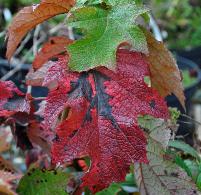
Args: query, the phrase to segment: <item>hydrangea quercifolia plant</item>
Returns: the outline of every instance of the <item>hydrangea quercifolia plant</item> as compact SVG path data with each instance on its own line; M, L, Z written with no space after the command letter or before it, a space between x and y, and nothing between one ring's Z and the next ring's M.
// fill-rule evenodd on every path
M146 17L149 10L137 1L129 0L97 1L76 2L72 0L42 0L39 4L22 9L14 18L8 30L7 58L10 59L18 45L28 31L44 21L59 14L68 14L67 25L81 31L83 35L79 40L70 40L66 37L52 37L37 54L33 63L33 68L27 76L27 85L32 86L43 86L49 89L48 95L40 105L39 111L34 106L35 98L28 93L23 95L10 81L0 83L1 90L0 97L0 114L3 122L26 124L27 128L25 135L29 145L22 148L33 148L39 145L51 158L51 165L46 165L47 169L60 165L64 167L72 166L76 162L85 167L82 176L63 174L60 169L59 173L47 170L33 170L27 173L20 182L17 191L21 194L35 193L44 194L45 191L51 194L82 193L87 186L93 194L104 189L114 182L118 183L124 181L131 165L134 164L136 179L141 194L154 194L154 190L151 186L160 186L161 194L196 194L196 189L190 178L178 167L171 162L165 159L168 142L171 138L171 118L164 97L172 93L176 95L185 108L184 97L180 74L175 61L170 53L163 44L159 42L143 27L139 23L137 19ZM24 143L25 138L14 131L17 140ZM150 77L151 86L147 85L144 80L146 76ZM90 163L86 165L85 157L89 157ZM155 175L153 181L149 180L151 174ZM169 168L169 164L174 167L172 172ZM147 115L154 117L146 119ZM51 184L57 187L51 188ZM182 189L179 188L182 183Z

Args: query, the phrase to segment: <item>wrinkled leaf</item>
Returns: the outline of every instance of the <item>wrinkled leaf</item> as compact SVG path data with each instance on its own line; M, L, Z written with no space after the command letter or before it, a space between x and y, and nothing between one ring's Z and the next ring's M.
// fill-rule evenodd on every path
M153 122L152 123L153 127L149 130L150 124L150 116L148 121L145 116L146 119L140 118L139 123L145 130L147 133L148 139L147 152L147 156L150 164L135 164L135 174L136 178L140 191L140 195L153 195L158 194L163 195L171 195L182 194L180 195L189 194L187 195L198 194L195 186L191 180L184 171L171 161L166 159L164 151L168 145L163 143L168 139L170 139L170 133L167 137L167 131L169 132L170 130L167 123L164 121L159 119L155 119L152 117ZM154 131L158 131L157 130L164 134L164 135L161 139L157 139L157 133L153 136Z
M125 50L119 50L117 54L117 71L116 73L103 67L99 69L88 72L79 73L66 72L66 76L59 83L58 88L50 93L47 100L48 115L47 120L47 124L51 126L54 124L55 114L58 116L57 109L61 111L66 107L70 108L68 117L58 127L52 150L52 162L57 163L70 162L74 159L87 156L91 159L91 165L89 170L83 178L83 186L88 186L91 191L96 192L109 186L113 182L119 182L124 180L127 172L129 171L129 167L132 162L146 162L146 140L142 132L137 123L137 116L140 114L150 114L156 117L169 118L168 111L166 104L156 91L148 87L144 82L144 76L149 74L148 64L144 61L143 54L132 52ZM62 65L62 61L59 61L56 66Z
M124 2L115 0L114 5L111 10L106 10L96 7L85 7L76 9L69 20L68 23L70 26L83 29L84 34L85 36L81 39L74 42L74 43L67 47L70 55L70 59L69 64L70 69L79 72L88 70L102 65L107 67L110 69L114 69L116 64L116 53L118 46L122 43L126 42L132 45L132 50L146 53L148 52L147 48L146 39L143 33L139 27L135 23L138 16L148 11L145 7L136 5L133 1L128 1Z
M10 59L15 51L18 45L26 34L37 25L48 19L53 17L59 14L67 13L70 9L75 3L74 0L41 0L41 3L31 6L23 8L13 19L11 25L9 26L7 35L8 39L7 47L7 51L6 55L8 59Z
M149 53L147 57L147 59L150 64L150 69L151 75L150 75L152 87L158 90L160 94L164 97L173 93L179 100L182 106L185 108L185 95L184 97L181 75L176 62L174 58L162 42L157 41L152 35L150 32L146 31L147 32L144 31L146 35Z

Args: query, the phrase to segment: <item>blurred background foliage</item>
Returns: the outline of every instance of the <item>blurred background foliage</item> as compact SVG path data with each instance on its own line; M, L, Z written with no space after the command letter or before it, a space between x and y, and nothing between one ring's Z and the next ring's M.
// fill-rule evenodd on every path
M176 49L190 49L201 45L201 0L159 0L142 0L144 4L148 5L151 9L154 17L161 30L164 41L168 44L169 48ZM3 18L3 9L8 8L13 16L18 10L24 6L30 5L39 2L39 0L0 0L0 32L8 25L9 21L5 21L5 18ZM3 41L0 37L0 43ZM54 25L54 20L52 20Z
M156 20L162 32L162 35L164 39L168 44L170 48L179 49L188 49L199 46L201 45L201 0L165 0L152 0L144 2L149 5Z

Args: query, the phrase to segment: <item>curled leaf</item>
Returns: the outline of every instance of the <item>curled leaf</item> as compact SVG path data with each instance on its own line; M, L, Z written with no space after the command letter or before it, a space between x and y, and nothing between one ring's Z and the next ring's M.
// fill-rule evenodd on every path
M53 17L59 14L67 13L70 9L75 3L75 1L73 0L41 0L41 3L31 6L23 8L14 18L10 26L9 25L7 36L8 40L7 47L7 51L6 55L8 59L10 59L15 51L18 45L25 35L32 29L37 25L48 19Z
M157 89L161 96L166 97L164 96L170 95L173 93L179 100L184 109L185 107L185 98L183 90L184 90L182 83L181 75L176 62L174 58L170 52L163 43L158 41L154 38L150 32L146 31L144 31L147 39L148 48L149 52L147 59L150 64L150 72L151 86L156 89Z

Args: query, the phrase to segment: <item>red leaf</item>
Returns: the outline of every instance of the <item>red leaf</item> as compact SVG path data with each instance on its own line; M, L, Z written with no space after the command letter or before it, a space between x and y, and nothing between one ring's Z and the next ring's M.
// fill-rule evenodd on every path
M42 48L36 56L33 62L33 67L36 71L38 69L46 62L51 58L61 53L66 51L66 46L73 42L65 37L51 37L48 42L44 44Z
M51 128L55 126L58 116L64 109L66 106L67 99L67 95L66 94L70 91L71 87L71 80L75 80L78 76L80 74L69 72L67 70L67 65L66 67L67 62L67 58L60 58L59 62L56 62L54 66L50 67L44 80L43 85L47 87L51 90L48 95L44 113L44 117L45 123L47 126L47 128ZM58 90L53 90L56 89Z
M44 77L45 77L49 68L53 65L54 65L54 62L50 61L46 62L48 63L45 63L42 67L35 71L32 69L34 68L30 69L30 70L28 74L26 76L26 83L27 85L36 86L42 86L43 80L44 82Z
M71 108L68 118L59 125L57 129L57 134L55 138L52 150L52 159L53 163L57 163L70 162L75 159L88 155L91 159L91 165L89 170L83 178L83 182L82 186L88 186L94 192L98 191L110 185L110 183L123 181L131 163L136 162L147 162L146 153L146 138L137 123L137 116L148 114L155 117L168 118L168 110L166 104L156 91L148 87L144 82L144 77L149 75L148 65L145 60L143 54L132 52L125 50L119 50L117 54L117 69L116 74L112 71L102 67L98 69L78 74L66 72L66 79L62 79L63 87L59 85L58 89L52 92L55 96L50 95L48 99L49 103L49 108L51 108L50 104L53 106L55 111L59 106L61 112L62 103ZM62 101L58 102L62 94L63 92ZM58 66L65 62L60 61Z
M0 117L8 117L18 112L24 112L29 113L30 109L30 107L29 100L28 102L25 98L25 95L17 89L15 85L10 81L8 81L4 82L0 81Z
M54 137L54 133L51 131L47 129L45 129L44 125L42 123L40 124L36 121L32 121L29 125L27 132L27 135L32 144L33 145L40 146L44 152L49 153L50 151L50 147L52 143L52 141Z
M6 55L9 60L12 56L18 45L25 35L32 29L37 25L48 19L53 17L59 14L67 13L70 9L75 3L75 1L73 0L42 0L40 4L35 5L23 8L14 18L11 25L9 26L7 35L8 37L7 51Z

